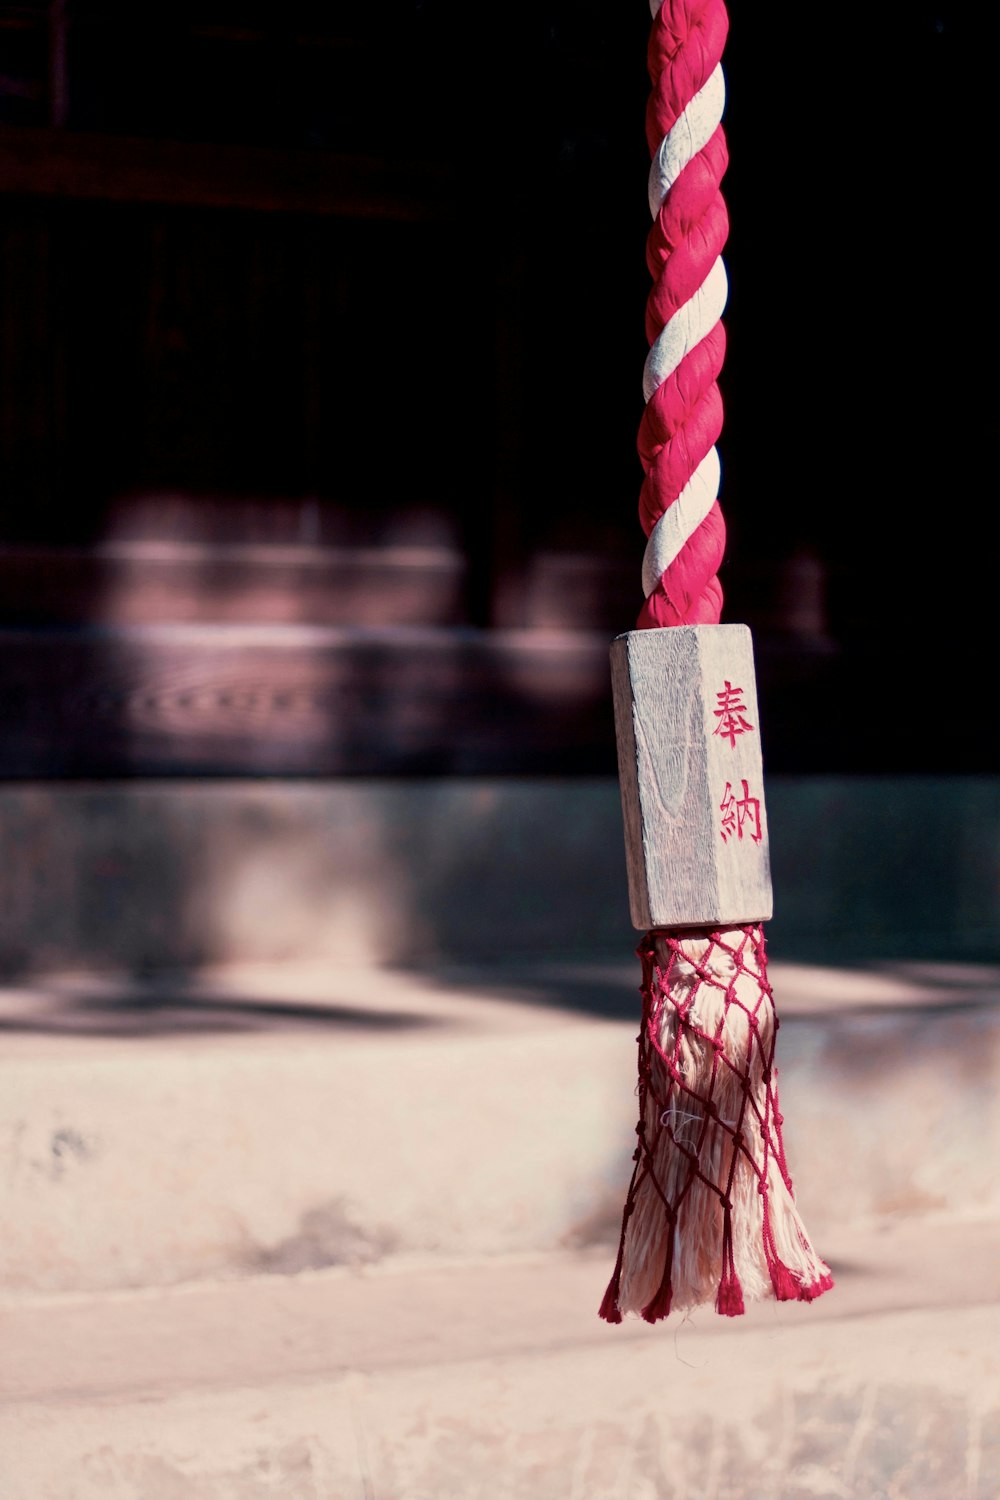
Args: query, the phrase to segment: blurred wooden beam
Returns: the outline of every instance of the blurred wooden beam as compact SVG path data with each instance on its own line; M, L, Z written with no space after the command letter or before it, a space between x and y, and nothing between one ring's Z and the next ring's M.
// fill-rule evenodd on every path
M0 631L0 776L8 778L388 774L611 773L615 754L606 636L580 632L486 632L456 629L339 629L330 627L189 625Z
M460 625L466 561L457 551L441 547L336 548L300 545L233 544L133 541L82 547L0 546L0 625L121 625L166 623L368 625Z
M320 151L264 148L73 133L61 130L0 126L0 193L188 205L396 220L446 219L458 213L458 184L453 170L435 163L409 163Z

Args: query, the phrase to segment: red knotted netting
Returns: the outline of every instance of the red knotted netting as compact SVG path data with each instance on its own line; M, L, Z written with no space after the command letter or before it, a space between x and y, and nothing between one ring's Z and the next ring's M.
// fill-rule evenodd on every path
M760 924L719 930L650 931L641 942L643 1013L639 1037L637 1142L615 1269L599 1313L611 1323L634 1311L653 1323L672 1310L714 1300L718 1312L732 1316L744 1312L744 1296L811 1300L833 1285L829 1269L814 1252L796 1209L783 1148L775 1060L778 1021L767 977L765 943Z

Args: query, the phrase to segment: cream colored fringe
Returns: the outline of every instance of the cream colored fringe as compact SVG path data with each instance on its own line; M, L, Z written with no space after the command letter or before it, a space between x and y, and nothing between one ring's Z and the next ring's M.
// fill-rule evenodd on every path
M672 1308L680 1310L714 1301L722 1274L723 1208L719 1193L725 1191L735 1146L731 1131L706 1117L703 1105L673 1087L669 1123L678 1140L692 1148L705 1130L699 1157L700 1172L720 1189L718 1193L696 1177L684 1197L676 1225L672 1271ZM682 945L686 962L675 959L670 973L672 998L683 1006L698 985L689 1020L711 1037L720 1031L725 1055L742 1071L746 1063L750 1013L755 1011L762 1048L753 1048L750 1087L760 1115L764 1114L766 1089L760 1052L769 1053L775 1013L758 974L739 971L729 954L706 938L690 938ZM640 1312L656 1294L664 1271L669 1229L662 1200L647 1172L640 1181L626 1235L618 1302L621 1313ZM743 1153L739 1152L731 1191L734 1262L745 1300L774 1296L764 1245L763 1198L759 1176ZM799 1284L807 1289L830 1275L812 1246L772 1148L768 1152L768 1215L777 1256ZM691 1172L690 1161L661 1126L662 1099L668 1095L669 1076L661 1059L654 1055L652 1083L644 1105L646 1140L652 1144L654 1170L668 1201L675 1204ZM683 1078L698 1094L709 1095L713 1057L712 1046L683 1028L678 1060ZM720 1062L711 1095L720 1120L737 1123L745 1086L742 1078ZM742 1130L748 1150L762 1167L765 1149L758 1114L747 1107ZM663 1005L660 1047L672 1057L676 1043L677 1010L669 1001ZM730 986L741 1004L724 1005ZM658 957L666 968L670 956L658 943ZM749 943L743 949L743 963L753 964Z

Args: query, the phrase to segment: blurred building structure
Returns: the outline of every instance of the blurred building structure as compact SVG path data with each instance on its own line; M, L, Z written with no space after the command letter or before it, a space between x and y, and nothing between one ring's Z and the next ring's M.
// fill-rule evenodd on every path
M637 615L642 537L636 520L645 228L645 8L570 3L489 9L433 0L367 5L208 0L135 6L100 0L0 4L0 352L4 393L0 410L0 772L11 795L90 794L179 798L191 779L218 781L217 809L255 778L312 785L343 778L614 778L607 645ZM821 19L776 7L773 28L792 27L807 67L770 92L765 35L736 11L728 50L731 236L723 503L730 529L725 616L755 630L768 772L777 777L893 777L900 822L950 821L957 777L988 777L996 760L976 712L989 591L953 579L963 542L920 515L951 516L983 489L982 454L967 438L973 391L949 376L962 330L897 287L899 257L932 256L938 285L960 276L963 255L941 218L960 198L962 168L940 136L900 143L900 119L930 96L943 114L963 96L974 49L967 30L928 12L868 19L868 63L893 81L867 99L865 132L897 150L856 154L844 176L844 63ZM11 834L36 869L23 798ZM929 220L927 180L949 198Z

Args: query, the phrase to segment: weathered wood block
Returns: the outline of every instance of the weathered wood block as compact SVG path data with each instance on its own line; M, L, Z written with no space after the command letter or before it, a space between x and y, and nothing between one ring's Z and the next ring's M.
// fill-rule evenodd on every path
M770 918L772 902L759 718L750 630L745 625L675 627L633 631L616 638L611 647L613 694L632 921L635 928L736 925Z

